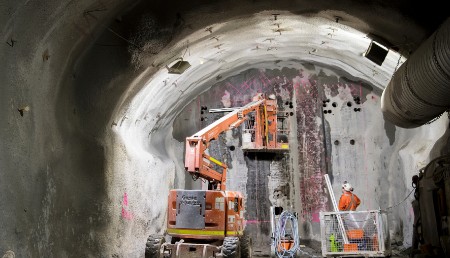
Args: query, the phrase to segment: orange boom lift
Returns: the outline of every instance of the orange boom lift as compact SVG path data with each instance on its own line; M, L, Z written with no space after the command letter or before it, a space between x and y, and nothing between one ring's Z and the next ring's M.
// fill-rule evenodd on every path
M146 246L146 258L197 257L226 257L241 258L252 257L251 240L248 235L244 232L245 226L243 196L240 192L226 190L226 178L227 166L222 162L208 155L207 151L211 141L218 139L220 134L243 125L243 150L248 151L257 151L276 152L289 150L287 139L288 130L279 128L287 116L278 116L277 101L273 98L268 98L260 94L253 98L252 102L229 113L190 137L186 137L185 164L185 169L194 179L203 178L208 182L208 190L191 190L175 189L170 191L169 196L167 226L166 235L152 235L148 238Z

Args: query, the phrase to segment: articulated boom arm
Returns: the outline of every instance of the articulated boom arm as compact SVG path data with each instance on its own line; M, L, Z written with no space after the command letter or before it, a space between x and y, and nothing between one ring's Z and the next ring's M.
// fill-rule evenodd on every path
M261 95L257 95L252 102L240 108L235 110L221 118L192 136L186 138L185 170L195 178L203 178L209 181L210 185L219 190L226 190L226 177L227 165L204 153L208 148L212 140L217 139L222 132L236 128L244 122L250 119L249 116L252 115L252 122L249 129L253 136L252 147L247 149L263 150L272 149L281 149L288 150L286 142L282 148L277 141L277 104L276 100L266 99ZM215 165L220 166L222 173L214 169Z

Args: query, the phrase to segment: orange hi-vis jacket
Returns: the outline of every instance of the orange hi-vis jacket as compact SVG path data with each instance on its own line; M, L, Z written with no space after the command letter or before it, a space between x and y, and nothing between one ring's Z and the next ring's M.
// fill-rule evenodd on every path
M340 211L355 211L358 206L359 206L361 202L359 198L354 194L352 192L344 191L344 192L341 196L339 202L339 207L338 207Z

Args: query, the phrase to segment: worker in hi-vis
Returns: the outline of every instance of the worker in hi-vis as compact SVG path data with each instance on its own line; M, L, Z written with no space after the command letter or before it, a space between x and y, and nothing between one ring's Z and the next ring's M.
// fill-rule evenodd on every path
M346 180L342 186L342 194L339 201L339 207L338 207L340 211L355 211L358 206L360 205L361 201L356 194L353 193L353 188L350 183L349 184Z

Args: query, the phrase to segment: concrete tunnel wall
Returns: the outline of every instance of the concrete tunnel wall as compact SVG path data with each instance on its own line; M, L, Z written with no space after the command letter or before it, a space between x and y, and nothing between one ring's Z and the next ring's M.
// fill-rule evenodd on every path
M0 255L10 249L19 257L142 257L146 235L164 230L167 191L171 188L185 187L185 174L182 167L183 145L170 132L181 129L172 126L180 113L199 94L208 90L218 75L212 72L177 89L177 80L170 77L165 88L166 71L163 65L185 52L185 37L193 32L202 33L209 25L227 18L271 9L270 0L256 4L244 2L238 9L231 4L224 4L214 13L214 6L183 13L183 19L189 26L173 28L177 13L155 4L153 12L161 11L157 16L161 24L154 24L152 19L140 24L136 17L126 12L132 1L48 1L44 2L16 1L2 6L3 39L6 43L1 46L0 53L5 66L1 71L0 116L4 122L1 132L0 166L2 171L0 183L0 222ZM380 201L362 208L371 208L383 204L389 205L400 201L408 191L410 174L425 164L435 140L449 127L446 116L428 126L412 130L404 130L394 127L386 131L382 122L366 118L371 127L362 132L351 132L356 138L377 131L375 156L383 150L387 169L381 168L392 184L387 189L385 180L379 183ZM224 80L245 70L242 66L269 69L277 59L289 60L299 52L287 52L272 56L262 55L241 63L236 62L222 63L224 69L219 72ZM308 196L318 189L308 187L296 192L295 185L283 202L291 204L305 216L302 237L318 239L317 222L313 220L314 210L301 210L306 206L298 198L302 191ZM389 73L383 70L381 78L371 82L369 65L361 65L358 77L353 67L329 59L326 70L339 78L344 71L355 77L352 81L378 88ZM403 27L395 22L402 17L392 16L390 20L372 24L373 29L385 28L386 38L393 38L397 27L407 28L413 41L419 42L424 33L420 27L414 25ZM359 163L345 165L339 152L355 151L343 148L339 150L331 146L331 164L342 169L334 182L335 194L339 193L340 177L345 178L349 167L355 169ZM399 220L393 221L393 233L407 245L410 207L403 207L397 213ZM338 128L351 129L344 120L323 116L322 121L329 126L324 136L348 138L351 134L339 134ZM306 181L298 160L293 159L289 170L299 186ZM367 12L362 6L353 6L353 16L349 16L348 24L368 28L355 16L364 17ZM345 92L339 95L324 92L323 96L340 103L351 95L347 86L338 86ZM305 11L300 4L294 7L286 1L279 1L279 9ZM376 115L377 105L366 101L364 110ZM144 37L134 39L135 45L123 40L120 35ZM319 1L311 8L325 11L329 6ZM282 64L291 69L299 69L301 65L296 61ZM317 76L321 66L316 70L308 70L308 78ZM306 60L319 62L321 57L302 56ZM321 16L332 20L334 14L325 12ZM366 188L359 195L369 195L371 190ZM295 99L297 113L302 101ZM380 167L376 160L360 159L365 162L370 161ZM240 163L234 166L244 169L248 166ZM196 127L189 122L186 131ZM208 16L208 19L198 20L199 15ZM273 173L275 166L269 166L269 172ZM345 4L335 9L346 9ZM240 160L237 153L233 161ZM151 51L139 54L142 49ZM392 156L385 148L392 149ZM239 52L234 58L239 61ZM114 17L118 21L109 23Z

